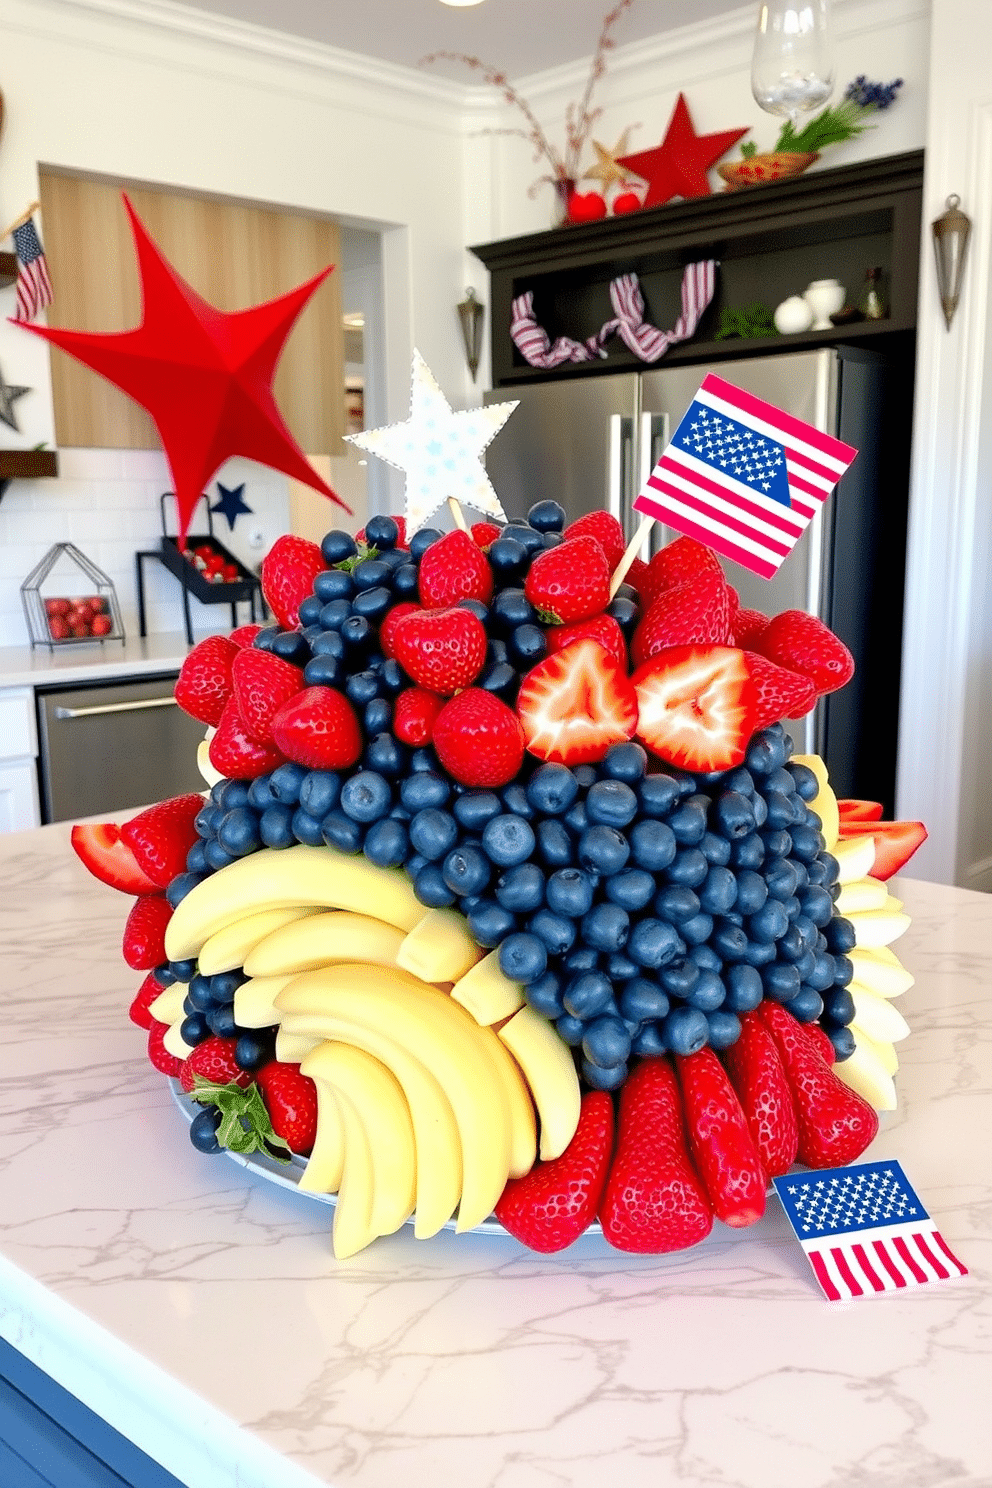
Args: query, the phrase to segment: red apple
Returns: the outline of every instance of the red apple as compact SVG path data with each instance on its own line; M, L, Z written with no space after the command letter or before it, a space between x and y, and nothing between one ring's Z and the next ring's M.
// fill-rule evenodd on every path
M64 616L69 612L70 606L68 599L61 597L56 597L52 598L46 598L44 602L46 613L50 616L54 615L59 616Z
M51 637L55 640L63 640L69 637L70 633L70 628L64 617L59 615L49 616L49 629Z
M640 197L634 191L629 191L620 194L613 200L612 211L614 215L623 215L638 210L642 205Z
M90 624L90 633L94 636L103 636L109 634L113 627L113 623L111 617L105 614L99 614L94 616Z
M607 213L606 201L599 193L591 192L589 193L573 193L569 200L568 207L568 220L573 223L577 223L596 220L605 217Z

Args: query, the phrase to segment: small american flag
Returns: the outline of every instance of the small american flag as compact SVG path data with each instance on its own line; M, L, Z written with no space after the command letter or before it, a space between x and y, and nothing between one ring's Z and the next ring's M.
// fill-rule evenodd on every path
M19 265L19 271L16 286L17 303L14 317L16 321L27 322L33 320L40 310L52 302L53 295L44 252L33 218L29 219L13 230L12 234Z
M787 1216L829 1301L835 1301L899 1290L967 1275L967 1270L952 1253L897 1162L876 1162L772 1179Z
M634 508L702 542L767 579L773 576L855 457L856 449L709 373L634 503Z

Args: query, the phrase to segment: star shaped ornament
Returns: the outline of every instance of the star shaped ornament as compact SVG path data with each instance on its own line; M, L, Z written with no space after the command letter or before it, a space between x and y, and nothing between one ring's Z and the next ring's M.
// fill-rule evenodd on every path
M748 132L748 127L700 136L695 133L684 96L680 93L664 139L657 148L619 157L617 164L647 181L648 189L643 203L644 207L662 204L676 197L689 198L710 194L711 190L707 174L711 166Z
M18 426L13 407L14 401L30 391L29 387L7 384L4 380L2 372L0 372L0 420L17 432Z
M237 517L242 514L252 514L252 510L243 499L245 487L244 483L235 488L228 488L218 481L216 486L220 498L209 508L212 513L224 516L228 522L229 530L233 531Z
M629 140L630 128L624 130L612 150L608 150L597 141L593 139L592 144L597 157L596 164L588 169L582 179L590 178L600 181L604 195L611 185L622 186L626 185L630 178L630 171L624 169L619 160L627 151Z
M87 333L21 323L24 329L50 341L112 382L145 408L155 422L172 475L178 510L181 546L197 503L219 467L232 455L243 455L316 489L350 511L313 469L281 418L271 386L282 348L297 318L331 268L278 299L231 314L211 306L190 287L161 254L124 195L135 244L142 289L143 315L139 328L119 333Z
M517 405L516 401L453 412L418 350L413 353L410 418L404 422L345 436L348 441L407 473L405 511L408 534L418 529L450 497L502 522L508 520L483 465L481 455Z

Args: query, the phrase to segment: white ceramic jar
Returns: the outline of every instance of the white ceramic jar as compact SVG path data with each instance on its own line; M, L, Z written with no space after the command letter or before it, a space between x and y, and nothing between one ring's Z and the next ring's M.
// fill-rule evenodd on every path
M797 295L786 299L776 308L773 318L776 329L783 335L800 334L810 329L814 318L813 311L805 298Z
M812 330L831 329L830 315L841 310L845 302L845 289L836 278L811 282L805 291L804 298L813 315Z

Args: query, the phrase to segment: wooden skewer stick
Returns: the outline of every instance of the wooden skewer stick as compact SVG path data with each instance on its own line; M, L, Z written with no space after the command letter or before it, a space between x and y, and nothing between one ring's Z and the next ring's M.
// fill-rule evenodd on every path
M456 497L448 497L447 503L453 519L457 527L464 532L468 533L470 530L458 501Z
M624 581L632 564L656 519L649 515L644 515L641 520L637 530L628 545L612 577L609 592L611 601L615 596L617 591Z
M34 212L40 210L41 205L40 201L35 201L8 226L0 236L0 241L2 241L12 234L15 230L27 222Z

